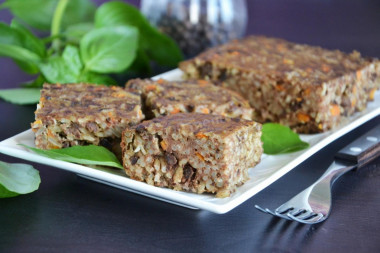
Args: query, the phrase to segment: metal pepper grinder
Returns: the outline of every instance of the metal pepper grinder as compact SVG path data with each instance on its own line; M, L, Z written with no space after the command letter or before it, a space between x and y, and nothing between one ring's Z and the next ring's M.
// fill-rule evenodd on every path
M247 10L245 0L141 0L141 11L147 17L149 21L161 31L174 39L182 50L186 58L190 58L198 54L208 48L225 43L232 39L240 38L244 35L247 23Z

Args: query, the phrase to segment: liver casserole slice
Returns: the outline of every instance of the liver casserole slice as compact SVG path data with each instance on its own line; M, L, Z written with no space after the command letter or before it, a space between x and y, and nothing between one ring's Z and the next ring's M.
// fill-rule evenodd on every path
M190 60L180 63L180 69L184 71L186 78L195 79L206 79L219 83L223 86L238 92L247 99L255 110L254 119L259 122L277 122L288 126L300 133L309 133L322 132L334 128L343 120L355 112L365 110L368 101L374 98L375 91L380 87L380 61L361 57L360 53L355 51L349 54L336 50L329 50L314 46L293 43L280 39L257 36L251 36L244 39L233 41L229 43L209 50Z
M237 118L232 118L216 115L192 113L180 113L145 121L135 126L129 127L124 131L121 144L123 153L123 164L127 175L136 180L142 181L155 186L171 188L171 189L199 193L215 193L217 197L227 197L239 186L248 180L248 169L253 167L260 161L262 152L261 133L261 124L255 122Z

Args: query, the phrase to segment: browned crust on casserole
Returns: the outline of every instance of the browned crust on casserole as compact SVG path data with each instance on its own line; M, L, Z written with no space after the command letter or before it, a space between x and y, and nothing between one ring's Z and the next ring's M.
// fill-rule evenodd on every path
M233 91L220 87L214 85L210 82L203 80L173 81L169 81L162 79L155 81L148 79L135 79L130 81L126 84L126 88L135 89L141 93L145 107L145 114L149 117L154 117L173 114L181 112L198 113L221 115L229 117L234 117L243 118L248 120L252 120L253 110L250 106L247 100L237 93Z
M166 116L143 122L135 126L129 127L124 131L121 144L123 153L123 164L127 175L136 180L143 181L151 185L185 191L200 193L206 192L215 193L217 197L227 197L240 185L248 180L248 168L254 167L260 160L262 152L261 133L261 125L255 122L237 118L231 118L215 115L192 113L178 113L178 114Z
M368 101L373 99L375 91L380 87L380 62L375 59L365 59L356 51L348 54L335 50L329 50L318 47L293 43L280 39L257 36L252 36L242 40L229 43L209 50L190 60L180 63L180 67L185 73L186 78L207 79L219 83L223 86L238 92L247 99L255 110L254 120L261 122L273 121L286 125L301 133L312 133L325 131L335 127L347 116L365 109Z
M32 129L35 133L35 146L42 149L53 149L85 144L103 145L112 149L120 138L122 132L127 126L139 123L144 117L141 110L141 101L139 95L125 90L119 87L110 87L99 85L81 84L44 84L43 89L41 91L41 97L35 113L35 122L32 123Z

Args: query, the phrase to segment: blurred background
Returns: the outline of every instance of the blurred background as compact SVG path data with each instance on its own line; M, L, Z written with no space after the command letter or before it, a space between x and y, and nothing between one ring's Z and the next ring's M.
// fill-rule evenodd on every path
M257 34L283 38L295 42L316 45L331 49L338 49L347 52L354 50L361 52L363 56L374 57L380 57L380 0L374 0L268 0L246 0L246 6L248 19L244 35ZM16 65L10 59L0 58L0 73L1 77L0 88L7 88L16 87L20 83L31 79L31 77L20 71ZM0 21L9 23L11 19L10 13L5 10L0 10ZM141 1L137 0L124 1L130 3L140 8ZM104 0L93 0L98 5L104 3ZM157 10L153 9L153 13Z

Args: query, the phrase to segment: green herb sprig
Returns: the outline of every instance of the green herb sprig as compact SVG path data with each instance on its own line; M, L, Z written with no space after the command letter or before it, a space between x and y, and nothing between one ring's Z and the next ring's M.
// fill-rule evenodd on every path
M53 159L87 165L96 165L112 167L123 170L123 167L119 161L113 153L104 147L91 145L87 146L76 146L60 149L44 150L27 146L20 143L20 145L31 150L37 154ZM5 198L19 196L17 195L30 193L38 189L41 181L38 171L33 168L33 166L26 164L14 164L2 162L0 160L0 198Z
M294 132L288 127L275 123L267 123L263 124L261 140L262 140L263 144L264 153L272 155L288 153L299 151L305 149L309 147L308 143L301 140L298 134Z
M29 149L38 154L46 157L63 161L70 162L87 165L97 165L114 167L120 169L124 168L116 157L114 153L105 148L101 146L90 145L86 146L74 146L66 148L58 149L43 150L41 149L30 147L26 145L20 144L20 145Z
M41 181L38 171L33 168L33 166L25 164L14 164L2 162L0 160L0 198L5 198L17 196L17 195L30 193L38 189Z
M97 8L91 0L41 0L6 0L0 7L9 9L15 17L10 25L0 22L0 56L12 58L22 70L31 75L39 74L36 79L20 88L0 90L0 98L12 103L23 104L30 104L38 102L39 97L35 95L44 82L55 83L66 83L85 82L110 85L117 84L110 74L141 73L150 74L152 63L170 67L175 67L183 58L180 50L174 41L149 24L148 20L133 6L120 1L110 1ZM32 29L42 32L50 31L50 36L39 38L33 33Z

